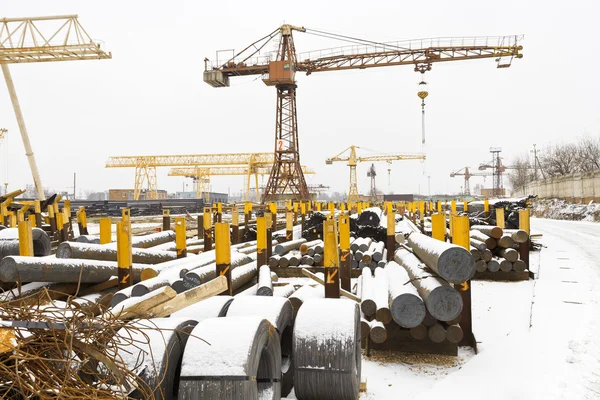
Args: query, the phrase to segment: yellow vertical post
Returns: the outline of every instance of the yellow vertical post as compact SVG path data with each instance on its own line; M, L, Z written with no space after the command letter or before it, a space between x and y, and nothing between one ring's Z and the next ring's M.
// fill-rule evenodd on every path
M361 214L362 212L362 202L357 202L357 214Z
M52 234L54 234L57 228L55 214L53 205L48 205L47 208L48 217Z
M187 256L186 237L186 222L184 217L177 217L175 220L175 233L176 237L175 240L176 246L177 258L183 258Z
M334 202L330 202L328 205L329 212L333 215L335 212L335 204Z
M455 216L453 221L454 229L452 240L453 243L466 249L470 251L470 233L469 220L468 216Z
M29 214L28 219L32 224L32 227L35 227L36 225L36 215L34 214Z
M23 221L25 221L25 211L26 211L28 206L26 206L17 211L17 223L19 223Z
M308 213L312 213L313 208L312 205L312 201L308 201L307 208Z
M489 201L488 199L484 199L484 211L485 213L489 213Z
M324 254L323 259L325 275L325 298L340 298L339 265L338 236L337 235L336 222L333 215L328 215L326 220L323 222L324 246Z
M272 256L272 234L275 229L276 225L276 221L273 217L277 215L275 214L267 212L265 213L266 235L266 243L269 243L266 246L266 261Z
M293 238L293 214L291 211L287 211L286 214L286 241L291 241Z
M233 295L233 289L231 273L231 254L230 231L229 223L217 223L215 226L215 245L216 267L216 272L217 276L225 276L228 284L227 291L222 294Z
M317 212L321 212L321 203L319 202L317 202Z
M118 284L119 290L126 288L133 285L132 266L132 254L131 231L130 210L126 208L122 210L122 221L117 223L117 251L118 273Z
M496 208L496 226L497 226L503 229L505 228L505 222L504 213L504 209L502 208Z
M222 222L222 212L223 214L222 204L223 203L219 202L217 204L217 222Z
M297 224L297 217L299 210L299 203L295 202L293 205L294 225L295 224Z
M34 256L33 246L32 231L32 225L30 221L20 221L18 224L19 248L19 254L22 256Z
M468 212L468 201L464 200L463 203L463 207L465 212Z
M456 200L452 200L451 203L451 210L452 212L456 212Z
M16 228L17 226L17 218L14 212L10 212L9 214L10 226L12 228Z
M171 230L170 211L170 209L163 209L162 212L162 232Z
M63 206L63 211L65 215L64 220L63 219L64 224L69 226L68 227L70 230L71 226L71 218L72 214L71 209L71 200L65 200Z
M446 236L446 232L445 215L441 213L436 213L431 216L432 228L432 236L433 238L441 241L445 241Z
M257 266L267 265L268 261L267 254L267 224L266 217L257 217L256 221L257 239Z
M111 218L101 218L99 222L100 226L100 244L104 244L111 243L112 239L112 231L111 233L112 225Z
M350 231L349 216L345 215L339 215L339 236L340 244L339 242L341 256L340 259L340 276L341 288L348 291L351 291L351 269L350 246Z
M59 212L55 214L57 231L59 231L59 242L63 242L64 240L63 232L64 230L64 224L63 220L64 214L61 212Z
M438 213L442 213L442 203L439 201L437 201L437 211Z
M203 215L204 237L204 252L212 250L213 239L212 238L212 218L211 220L212 211L211 207L203 207Z
M81 235L88 235L87 222L87 217L85 209L86 208L82 206L78 209L77 215L77 219L79 231L80 236Z
M395 213L393 209L393 205L390 201L386 206L387 216L386 240L387 260L388 261L392 260L394 255L396 245L395 240L396 226Z
M419 204L419 217L421 224L421 229L424 229L424 223L425 203L424 201L420 201Z
M346 205L343 201L340 205L340 210L343 214L346 210Z
M450 237L452 238L454 235L454 218L457 217L457 213L456 211L452 212L451 210L449 218L449 225Z
M530 214L529 209L525 209L523 210L519 210L519 229L526 231L529 236L530 232Z
M35 226L39 228L43 227L42 226L41 206L40 200L35 200L34 204L35 220Z
M232 244L236 244L240 242L239 233L239 211L236 205L234 205L231 212L232 224Z

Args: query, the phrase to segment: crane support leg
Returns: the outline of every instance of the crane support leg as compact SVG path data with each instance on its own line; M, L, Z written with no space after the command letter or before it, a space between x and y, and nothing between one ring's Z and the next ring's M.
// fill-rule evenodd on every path
M350 186L348 196L348 202L358 202L359 198L358 195L357 182L356 169L356 165L350 165Z
M4 76L9 93L19 128L33 178L39 200L45 200L44 191L42 185L41 180L28 134L18 99L16 91L8 65L4 64L1 64L2 71Z
M262 198L263 203L276 200L276 196L285 193L294 194L295 200L302 201L308 200L309 196L307 185L301 168L299 152L297 124L296 101L296 84L281 84L276 86L277 92L275 158L272 170Z

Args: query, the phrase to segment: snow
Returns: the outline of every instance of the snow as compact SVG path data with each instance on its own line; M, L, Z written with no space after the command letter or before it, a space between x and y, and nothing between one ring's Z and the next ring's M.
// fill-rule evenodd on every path
M591 202L587 204L579 204L569 203L564 200L554 199L535 200L532 205L532 215L548 218L564 220L579 220L592 222L593 221L600 222L600 203L595 203Z
M324 335L328 338L335 338L336 341L345 342L354 340L355 331L352 323L348 321L354 321L357 303L353 302L352 303L338 299L320 299L308 298L304 302L298 313L295 323L294 331L295 341L300 340L311 341L316 340L320 342L324 341Z

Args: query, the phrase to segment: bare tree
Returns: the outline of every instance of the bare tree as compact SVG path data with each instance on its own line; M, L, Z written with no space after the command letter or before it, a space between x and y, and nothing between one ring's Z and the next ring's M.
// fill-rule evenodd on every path
M587 172L600 169L600 137L583 136L577 143L577 159L578 169L583 172Z
M578 147L574 144L571 143L567 144L558 144L551 148L546 149L542 154L540 162L542 167L547 175L551 177L556 176L564 176L578 171Z
M531 171L531 167L528 158L526 154L522 154L515 159L512 163L513 168L508 176L509 182L513 189L518 190L523 188L530 182L534 179L533 175Z

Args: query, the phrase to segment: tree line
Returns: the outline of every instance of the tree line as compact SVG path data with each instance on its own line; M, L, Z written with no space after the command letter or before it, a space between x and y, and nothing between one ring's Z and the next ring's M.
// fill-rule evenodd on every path
M525 152L516 157L511 165L511 171L508 176L510 185L516 190L522 189L529 183L536 179L543 179L563 176L579 172L588 172L600 169L600 135L596 136L583 136L573 142L562 143L547 147L541 150L537 151L537 160Z

